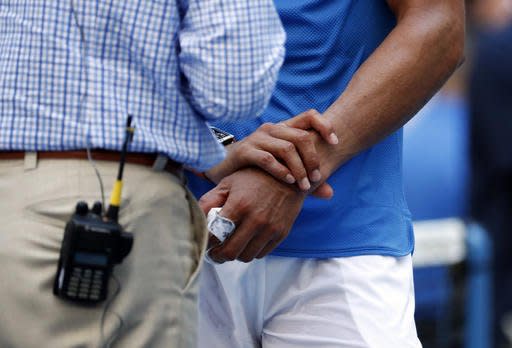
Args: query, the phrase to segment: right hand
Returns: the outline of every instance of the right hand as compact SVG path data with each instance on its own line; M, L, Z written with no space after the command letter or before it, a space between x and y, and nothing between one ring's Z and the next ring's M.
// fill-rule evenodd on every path
M243 262L249 262L255 258L262 258L274 249L288 234L302 207L306 194L291 185L284 184L257 168L247 168L238 171L225 178L214 188L202 196L199 200L199 205L206 214L214 207L222 207L221 215L233 221L237 226L234 232L222 243L210 234L209 246L210 250L209 257L216 262L220 263L237 259Z
M206 174L213 182L218 182L223 178L244 167L257 166L279 180L289 184L296 183L301 190L306 191L311 188L311 182L315 183L322 180L319 168L320 163L315 146L312 135L308 130L314 129L327 143L334 145L338 143L338 138L334 132L331 122L314 110L309 110L293 118L295 127L291 127L283 123L274 124L270 123L265 123L249 136L228 146L228 153L226 159L219 165L209 170ZM316 192L333 192L322 184Z

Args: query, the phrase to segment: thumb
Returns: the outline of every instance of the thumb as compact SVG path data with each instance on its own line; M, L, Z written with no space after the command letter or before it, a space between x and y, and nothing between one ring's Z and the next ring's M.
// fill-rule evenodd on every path
M204 194L198 201L200 207L203 211L205 215L214 207L222 207L227 199L228 195L228 192L219 190L217 187Z
M310 194L313 196L323 199L330 199L334 196L334 191L332 187L328 184L327 183L323 183Z

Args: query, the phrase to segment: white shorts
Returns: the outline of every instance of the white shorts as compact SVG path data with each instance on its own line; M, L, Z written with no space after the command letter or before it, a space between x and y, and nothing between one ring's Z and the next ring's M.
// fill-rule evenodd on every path
M396 348L421 347L414 322L414 295L411 257L362 256L325 259L307 259L270 256L247 264L235 261L216 266L205 262L200 282L199 347L218 348L239 348L262 347L269 348L328 347L363 347Z

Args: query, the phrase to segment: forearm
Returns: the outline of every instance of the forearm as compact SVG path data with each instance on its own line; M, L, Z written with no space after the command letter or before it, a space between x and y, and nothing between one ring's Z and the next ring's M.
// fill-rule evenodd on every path
M323 161L321 165L323 177L327 176L356 154L375 144L405 124L441 86L456 68L462 58L464 34L464 9L462 1L444 0L434 0L428 3L420 0L418 5L411 1L408 8L404 9L401 4L395 6L392 0L388 1L397 16L398 24L383 42L359 69L344 92L338 99L324 114L332 123L341 140L336 147L325 147L318 138L319 152Z

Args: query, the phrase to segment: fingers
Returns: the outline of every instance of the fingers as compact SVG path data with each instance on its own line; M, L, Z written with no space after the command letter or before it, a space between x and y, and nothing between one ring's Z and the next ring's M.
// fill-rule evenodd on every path
M307 190L311 187L309 180L316 182L321 180L321 174L319 170L320 163L313 137L307 131L299 129L287 127L280 125L276 125L267 131L272 137L281 139L289 143L286 149L283 144L282 152L279 154L286 164L297 181L301 190ZM299 157L294 157L296 152Z
M282 240L272 240L267 243L255 257L256 259L260 259L267 255L277 247L281 241Z
M256 168L247 168L236 172L219 182L220 192L210 191L209 195L203 196L203 207L213 202L217 203L221 200L220 196L227 196L219 214L233 222L237 227L223 243L210 249L209 256L212 260L220 263L237 259L248 263L263 251L267 252L269 244L277 247L277 243L285 238L299 213L306 195L289 186L283 184Z
M235 260L252 238L251 233L255 228L254 224L249 229L250 219L244 219L250 209L250 203L246 200L243 202L231 197L231 198L226 201L219 214L235 223L235 231L223 242L210 249L209 254L210 259L218 263L222 263Z
M334 191L332 187L327 183L323 183L310 194L318 198L325 199L330 199L334 196Z
M252 138L239 145L236 149L238 158L242 162L257 166L279 180L289 184L297 182L301 190L308 190L311 186L308 177L308 169L311 168L310 171L318 170L318 161L314 144L310 143L301 144L299 148L294 142L298 143L307 132L300 130L288 128L281 125L265 124L261 128ZM304 164L303 160L304 156L308 156L307 165ZM310 149L306 149L309 145Z
M259 147L270 155L283 162L302 190L306 191L311 187L310 180L314 182L318 181L322 178L319 169L319 160L314 142L312 138L308 132L303 130L284 126L281 124L270 124L266 123L260 127ZM262 165L258 165L263 169L275 176L268 168L273 159L268 155L268 166ZM282 180L284 176L276 177ZM288 180L283 180L288 183L293 183Z
M213 190L202 196L200 202L201 206L205 207L212 204L218 204L215 206L220 206L225 203L219 214L233 221L237 226L236 230L221 244L218 239L210 235L208 246L210 259L218 263L222 263L235 260L239 260L243 262L249 262L256 258L261 258L265 256L278 246L281 241L287 234L288 229L282 225L275 222L271 222L269 218L262 215L253 213L249 203L246 205L240 201L234 202L226 202L226 196L221 192L213 192ZM313 193L315 196L326 199L332 198L333 190L329 184L323 182Z
M262 169L274 177L286 183L290 184L294 184L296 181L294 174L284 165L279 162L272 154L266 151L260 150L255 150L247 154L248 159ZM295 175L299 175L301 177L305 176L305 169L303 168L299 158L299 169L295 171Z
M338 140L330 120L321 116L316 110L309 110L287 121L277 124L266 123L261 126L252 134L232 147L228 157L237 159L237 165L241 167L246 166L256 166L265 171L280 181L290 184L296 183L302 191L307 191L312 187L311 183L319 182L323 179L320 170L320 160L316 147L316 137L309 130L314 129L328 144L337 144ZM318 191L326 194L327 191Z
M216 187L203 195L198 202L200 207L206 216L211 208L219 207L223 206L227 198L227 192L225 192Z
M268 218L265 218L261 215L250 212L243 212L247 207L235 207L231 208L228 203L222 209L219 214L235 222L237 226L234 232L223 242L219 244L218 240L210 245L213 246L209 252L209 258L218 263L222 263L237 260L244 262L250 262L265 249L267 254L287 235L281 232L288 230L280 225L271 223ZM270 244L274 246L272 249L269 249ZM278 243L274 243L277 239Z
M273 239L269 239L267 235L261 234L257 234L253 239L238 256L238 260L246 263L250 262L256 258L262 251L266 246L273 242Z
M209 253L210 258L217 263L224 263L224 262L236 260L245 248L252 238L252 233L248 229L247 223L242 222L240 226L238 226L233 234L228 237L224 242L219 245L212 248ZM230 218L226 215L222 215L228 218Z
M266 255L275 248L284 237L277 231L272 232L269 226L261 226L261 229L256 231L253 229L249 231L248 228L248 224L242 224L224 243L223 243L211 249L209 255L211 259L218 263L222 263L230 261L237 260L244 262L250 262L260 255Z
M208 234L207 250L208 250L216 246L221 244L221 243L217 237L211 233Z
M282 123L288 126L305 130L313 129L319 133L326 142L332 145L335 145L339 143L339 139L334 130L334 128L330 120L325 117L322 117L320 113L313 109L307 111L300 114L295 117L288 120Z

